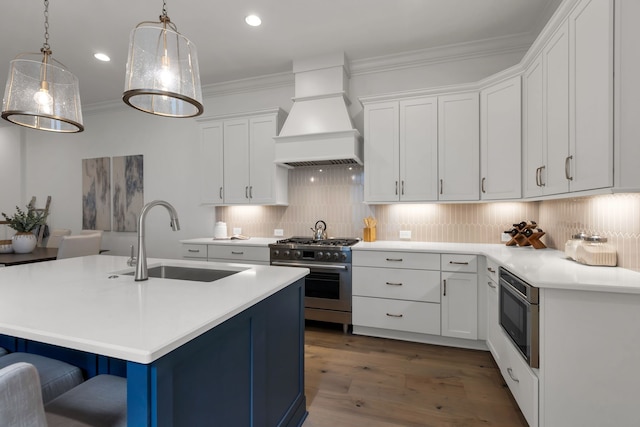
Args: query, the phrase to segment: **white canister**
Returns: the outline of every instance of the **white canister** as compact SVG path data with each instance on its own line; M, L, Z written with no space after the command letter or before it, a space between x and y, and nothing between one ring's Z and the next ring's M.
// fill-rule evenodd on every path
M220 221L215 223L214 230L214 238L219 239L227 238L227 224L224 222Z

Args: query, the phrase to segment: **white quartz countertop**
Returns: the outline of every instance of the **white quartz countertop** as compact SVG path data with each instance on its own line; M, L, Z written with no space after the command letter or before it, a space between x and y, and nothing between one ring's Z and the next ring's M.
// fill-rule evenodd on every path
M267 238L263 237L251 237L247 240L233 239L215 239L212 237L207 237L203 238L196 238L190 239L180 240L180 243L187 244L198 244L202 245L206 244L229 245L256 246L266 247L270 244L275 242L280 239L284 239L282 237L278 238L274 237Z
M239 271L238 273L210 283L153 278L142 282L135 282L133 277L113 273L134 270L126 265L126 257L97 255L0 268L0 333L145 364L153 361L289 285L309 273L309 269L197 261L148 259L149 268L163 263L174 265Z
M375 242L361 242L352 247L353 251L368 250L404 251L477 254L487 256L533 286L544 288L563 289L640 294L640 273L630 270L617 267L611 267L589 266L578 263L566 257L563 252L547 248L538 250L528 247L510 247L500 244L448 243L402 241L377 241Z

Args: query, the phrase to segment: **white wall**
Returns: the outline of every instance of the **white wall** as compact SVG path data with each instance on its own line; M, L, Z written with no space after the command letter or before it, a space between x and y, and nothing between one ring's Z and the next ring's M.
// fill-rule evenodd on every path
M198 168L198 125L195 119L173 119L157 117L123 106L85 114L85 132L63 135L31 130L23 130L26 140L24 180L24 194L37 196L40 201L52 195L50 226L56 228L69 228L78 233L82 225L81 159L144 154L144 202L162 198L173 204L178 212L182 229L178 232L171 232L167 213L159 206L150 212L146 226L147 248L150 257L180 258L179 239L208 236L212 235L215 218L214 208L199 205ZM352 111L357 126L362 131L361 106L356 100L360 96L476 81L517 63L522 56L521 52L481 58L475 58L445 63L435 62L429 65L372 73L358 73L351 78ZM252 111L279 106L288 112L292 104L293 79L290 84L277 84L255 91L220 91L205 100L205 116ZM103 248L117 255L129 255L129 245L135 244L135 233L110 233L104 233ZM0 140L9 138L0 133Z
M5 126L0 126L0 211L9 215L15 212L15 207L18 206L24 208L28 202L25 198L23 191L23 183L24 159L22 151L24 146L22 142L22 130L17 126L8 124ZM0 240L9 239L15 232L4 225L0 225ZM5 219L0 216L0 221Z

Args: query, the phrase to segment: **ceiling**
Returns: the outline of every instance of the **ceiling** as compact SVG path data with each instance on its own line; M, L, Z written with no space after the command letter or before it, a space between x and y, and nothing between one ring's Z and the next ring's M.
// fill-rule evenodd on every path
M167 13L180 32L197 45L202 86L229 81L291 71L293 58L343 51L351 61L392 55L473 41L513 36L535 38L561 0L232 0L221 1L200 0L167 0ZM130 32L140 21L156 21L162 10L162 0L52 0L49 7L50 43L55 59L65 64L79 79L83 106L118 100L122 93ZM38 52L44 40L44 3L38 0L5 0L0 7L0 88L5 85L10 59L23 52ZM244 23L244 17L251 13L260 14L263 24L259 27L250 27ZM95 52L104 52L112 58L110 63L101 62L92 57Z

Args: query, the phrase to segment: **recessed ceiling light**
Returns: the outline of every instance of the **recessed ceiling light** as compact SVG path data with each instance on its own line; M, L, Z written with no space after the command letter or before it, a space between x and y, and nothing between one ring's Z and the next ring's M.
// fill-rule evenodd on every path
M259 16L255 15L248 15L245 19L245 21L248 25L253 26L260 26L261 24L261 20Z
M107 55L103 53L95 53L94 56L97 59L101 61L106 62L110 61L110 57Z

